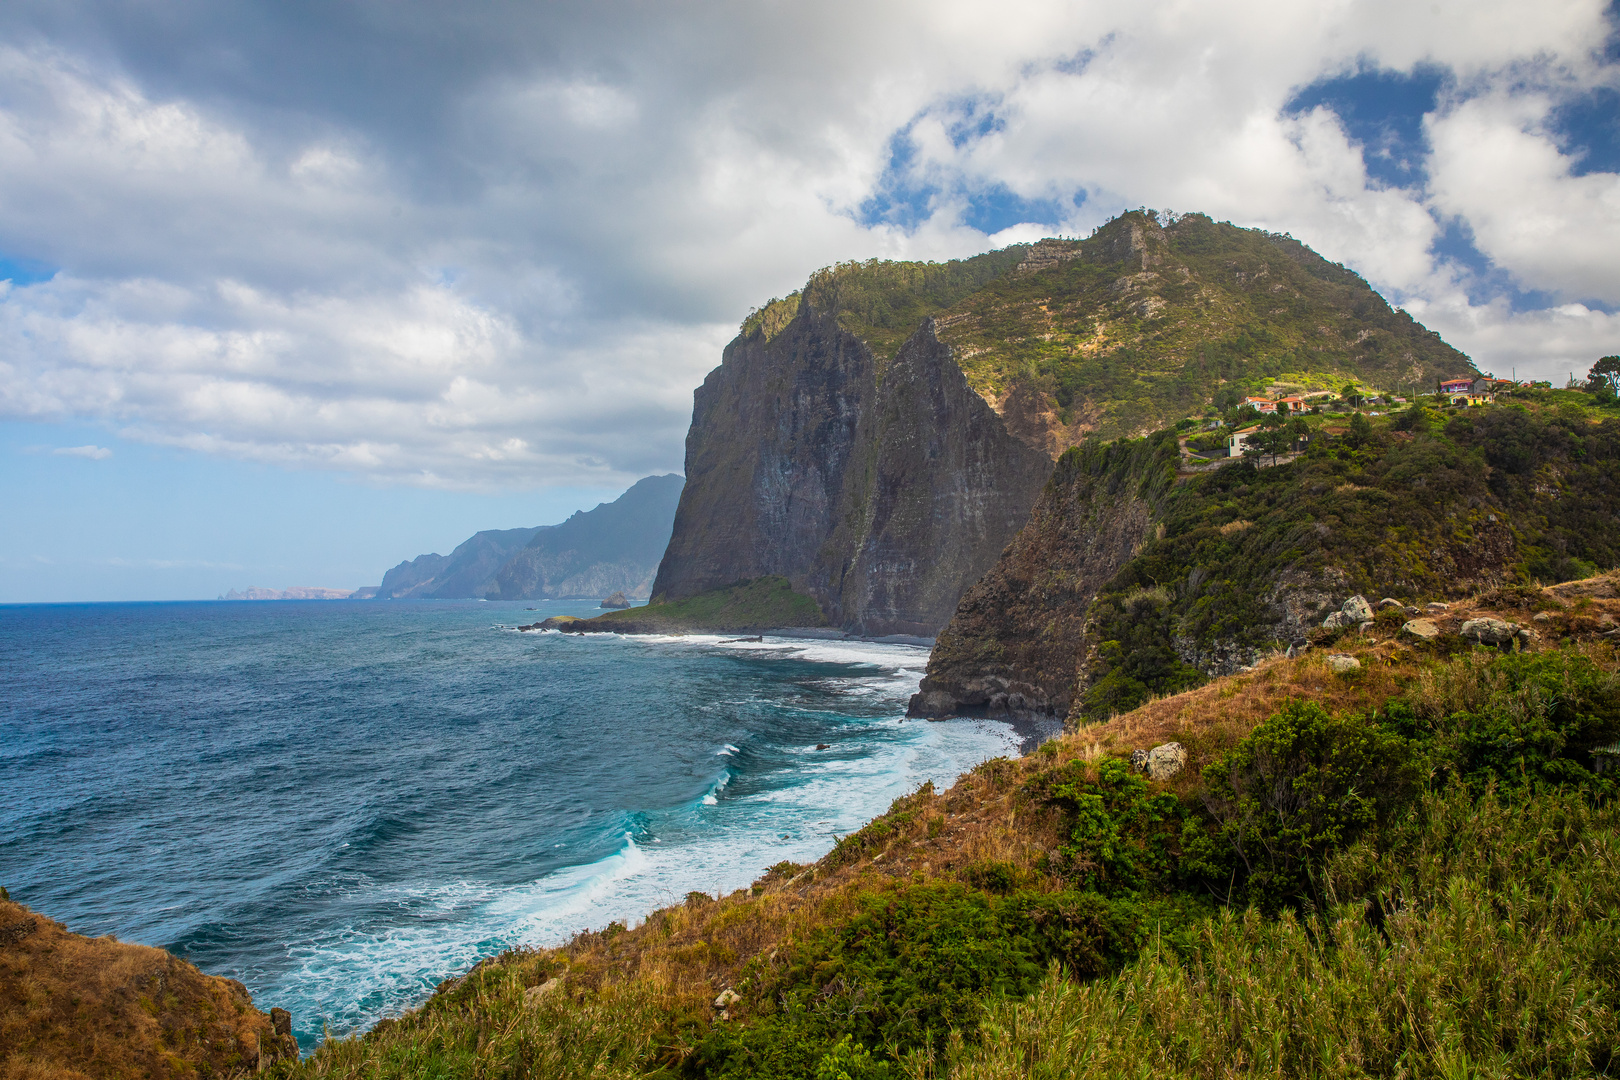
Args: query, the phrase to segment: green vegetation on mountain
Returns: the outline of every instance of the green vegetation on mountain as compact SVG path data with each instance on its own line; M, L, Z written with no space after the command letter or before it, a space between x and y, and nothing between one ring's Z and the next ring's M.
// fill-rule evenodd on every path
M1233 226L1197 213L1162 219L1156 211L1136 211L1112 220L1083 241L1050 239L944 263L867 261L837 264L814 273L803 290L769 302L744 319L739 338L774 339L802 310L830 311L885 364L925 316L938 319L938 332L975 390L1002 411L1014 410L1010 423L1055 454L1091 432L1107 439L1138 434L1275 389L1337 393L1347 385L1404 393L1430 391L1441 377L1476 373L1469 359L1387 302L1353 271L1324 258L1290 236Z
M1155 214L1134 212L1116 219L1085 241L1041 241L1059 261L1037 272L1003 275L943 313L941 337L956 348L959 362L977 390L997 401L1023 382L1057 404L1063 423L1081 422L1105 438L1141 433L1281 383L1299 389L1338 390L1347 380L1396 392L1431 390L1437 377L1474 372L1468 358L1386 302L1352 271L1323 258L1293 238L1216 222L1201 214L1187 214L1161 225Z
M1027 251L1027 245L1017 245L965 259L937 262L868 260L835 264L812 273L804 289L770 302L750 313L739 328L742 338L761 332L768 340L774 337L798 314L801 298L819 311L836 311L840 324L866 342L883 362L890 359L923 319L936 314L1017 267Z
M335 1077L677 1077L840 1078L1088 1076L1601 1075L1613 1070L1620 1038L1620 822L1608 747L1620 734L1620 668L1612 644L1581 631L1594 611L1620 610L1620 600L1567 603L1549 592L1534 597L1569 643L1519 655L1468 647L1459 639L1422 654L1379 632L1356 643L1366 677L1337 677L1315 653L1046 744L1027 759L990 761L943 794L925 785L811 867L778 864L750 889L717 899L695 893L632 930L618 923L557 949L506 953L445 986L420 1009L356 1038L335 1040L284 1075ZM1167 715L1188 756L1180 773L1150 780L1127 764L1129 750L1164 735ZM1317 686L1315 702L1288 699Z
M1286 582L1308 592L1312 583L1331 583L1300 616L1301 629L1312 628L1346 596L1358 593L1401 600L1461 594L1486 585L1557 581L1588 576L1620 563L1620 418L1599 420L1580 408L1508 406L1459 411L1437 424L1421 403L1398 415L1374 420L1360 435L1346 427L1331 442L1322 423L1307 453L1291 464L1259 469L1254 461L1237 463L1171 486L1162 482L1176 460L1175 435L1165 431L1137 444L1155 463L1140 475L1155 504L1158 532L1097 596L1090 609L1096 652L1082 709L1093 718L1133 707L1152 694L1175 693L1205 680L1188 656L1217 648L1266 649L1288 632Z

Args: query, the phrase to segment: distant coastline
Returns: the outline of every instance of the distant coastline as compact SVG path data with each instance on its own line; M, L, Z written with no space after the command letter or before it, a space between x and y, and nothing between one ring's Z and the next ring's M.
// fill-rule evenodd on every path
M375 585L349 590L310 586L295 586L282 590L251 586L244 590L231 590L217 597L220 601L323 600L369 599L375 598L379 590Z

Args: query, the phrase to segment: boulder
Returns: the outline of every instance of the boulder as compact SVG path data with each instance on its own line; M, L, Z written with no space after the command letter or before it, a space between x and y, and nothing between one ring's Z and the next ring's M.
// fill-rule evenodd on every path
M1440 602L1430 602L1425 607L1426 611L1432 613L1442 613L1447 611L1449 607L1446 603Z
M1342 611L1337 611L1327 616L1322 623L1322 628L1330 630L1338 630L1346 628L1353 624L1354 620Z
M600 607L604 609L625 609L631 607L631 604L622 591L616 591L600 602Z
M732 988L727 988L720 993L714 1000L714 1007L718 1009L722 1009L726 1008L740 1000L740 996Z
M1309 650L1310 646L1308 639L1304 638L1298 638L1291 641L1286 653L1288 658L1293 658L1300 655Z
M1533 617L1533 621L1537 623L1546 623L1550 621L1552 617L1550 613L1545 611L1537 613Z
M1464 621L1460 631L1463 636L1477 641L1481 644L1501 646L1514 642L1518 629L1515 624L1488 617L1482 617Z
M542 984L525 989L523 996L523 1003L525 1008L532 1008L537 1007L543 997L551 992L561 985L561 980L557 978L552 978Z
M1402 625L1401 631L1423 640L1432 640L1440 635L1439 627L1433 622L1427 619L1413 619Z
M542 630L561 629L581 621L577 616L554 616L530 627L523 627L519 629L538 629Z
M1372 607L1365 597L1358 594L1347 599L1341 607L1341 612L1348 616L1351 622L1358 624L1372 620L1374 613Z
M1149 753L1148 749L1140 749L1133 750L1130 756L1130 762L1134 770L1138 772L1145 771L1147 764Z
M1151 779L1160 780L1166 779L1178 773L1185 766L1187 754L1184 747L1178 741L1157 746L1148 751L1145 764L1146 772Z
M1400 601L1387 597L1380 600L1377 605L1378 609L1393 608L1402 608L1403 606Z
M1333 673L1343 675L1352 673L1360 670L1361 664L1355 657L1345 654L1330 654L1327 661L1329 668Z
M1521 650L1527 649L1535 642L1539 639L1539 635L1535 632L1527 628L1520 628L1516 636L1518 645Z

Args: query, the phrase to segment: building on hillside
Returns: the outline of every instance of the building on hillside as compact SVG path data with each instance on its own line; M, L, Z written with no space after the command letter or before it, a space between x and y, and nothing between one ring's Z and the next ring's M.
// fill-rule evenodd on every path
M1246 397L1242 404L1251 407L1264 414L1276 413L1277 409L1277 403L1267 398L1251 397Z
M1278 399L1276 405L1278 409L1291 413L1305 412L1308 407L1303 397L1291 395Z
M1261 431L1259 424L1235 431L1228 438L1228 456L1233 458L1242 456L1249 440Z
M1461 378L1441 381L1439 391L1442 395L1467 394L1472 388L1473 380L1469 378Z

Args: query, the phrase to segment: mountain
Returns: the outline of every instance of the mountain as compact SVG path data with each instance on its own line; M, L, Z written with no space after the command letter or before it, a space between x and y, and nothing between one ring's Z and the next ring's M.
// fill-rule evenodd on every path
M1268 389L1340 389L1346 381L1391 390L1475 370L1467 358L1384 301L1362 279L1289 237L1233 227L1194 213L1166 221L1139 211L1112 221L1087 240L1047 240L948 263L847 263L815 273L801 291L752 312L696 394L686 456L687 484L651 597L654 604L675 602L762 577L781 577L820 607L828 623L861 634L935 635L1024 524L1057 458L1086 437L1139 435Z
M1359 593L1375 603L1390 597L1398 626L1419 598L1447 597L1581 576L1620 565L1620 425L1611 410L1586 409L1580 393L1521 391L1511 404L1440 410L1423 403L1359 428L1336 418L1316 418L1309 451L1291 463L1265 468L1244 460L1205 473L1183 468L1174 432L1108 443L1095 440L1065 453L1024 528L992 570L968 592L934 649L912 715L1036 714L1089 723L1247 667L1272 649L1323 641L1323 619Z
M647 596L655 569L670 535L671 525L684 480L676 474L643 478L612 503L599 504L594 510L578 512L560 525L478 532L447 555L426 554L400 564L386 573L377 597L385 599L442 599L465 598L516 599L600 597L620 590L631 596Z
M377 597L383 599L432 598L436 599L477 597L484 595L484 588L496 572L537 534L553 526L481 531L459 545L447 557L432 552L401 563L385 574Z
M641 479L616 500L575 514L560 525L539 531L496 572L481 594L496 600L581 597L596 598L623 591L627 596L647 597L656 567L670 537L672 523L685 481L677 474L669 474Z

